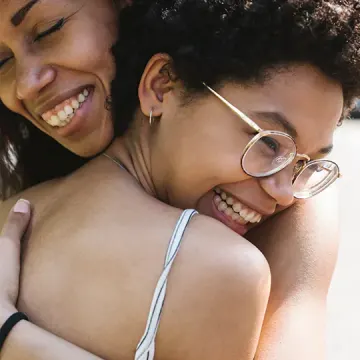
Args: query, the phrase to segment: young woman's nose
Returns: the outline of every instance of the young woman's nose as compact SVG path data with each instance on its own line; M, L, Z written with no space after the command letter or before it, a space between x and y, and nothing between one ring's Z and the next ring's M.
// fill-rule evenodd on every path
M292 181L292 169L286 168L278 173L268 177L260 179L260 185L273 199L277 201L278 205L284 206L286 207L292 204L294 200L293 188Z
M16 95L18 99L23 100L33 100L51 83L55 80L56 74L55 70L49 65L45 65L41 63L38 59L32 59L27 56L27 59L17 64L16 71Z

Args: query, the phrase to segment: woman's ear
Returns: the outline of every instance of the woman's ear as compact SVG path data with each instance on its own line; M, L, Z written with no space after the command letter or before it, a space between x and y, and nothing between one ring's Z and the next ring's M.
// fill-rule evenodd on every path
M138 93L141 109L144 115L148 116L152 110L154 116L161 116L163 104L165 94L174 89L176 80L172 73L171 64L172 60L170 56L166 54L155 54L149 61L143 73L138 89Z

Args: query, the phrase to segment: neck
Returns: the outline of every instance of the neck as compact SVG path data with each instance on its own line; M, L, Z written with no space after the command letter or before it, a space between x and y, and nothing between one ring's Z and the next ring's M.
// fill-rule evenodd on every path
M110 156L118 160L124 165L128 171L148 194L154 197L158 197L152 177L152 171L150 151L148 144L149 144L149 129L142 129L142 131L137 131L136 128L128 131L125 136L116 139L106 152Z

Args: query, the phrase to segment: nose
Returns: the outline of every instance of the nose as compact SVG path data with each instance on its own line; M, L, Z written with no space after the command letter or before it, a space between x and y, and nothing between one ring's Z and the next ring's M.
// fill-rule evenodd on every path
M273 199L277 201L278 205L286 207L291 205L294 201L294 196L292 182L292 172L287 168L274 175L259 180L261 186Z
M56 73L52 66L43 64L39 60L39 59L27 57L25 60L17 64L16 71L16 95L18 99L23 100L34 100L41 92L45 88L56 79Z

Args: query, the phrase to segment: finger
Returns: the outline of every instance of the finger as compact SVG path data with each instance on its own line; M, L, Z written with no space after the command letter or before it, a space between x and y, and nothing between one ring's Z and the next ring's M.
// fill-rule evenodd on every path
M7 220L3 228L2 235L0 238L0 301L7 300L12 304L16 302L18 291L20 268L20 248L21 240L27 228L31 214L31 210L30 203L25 200L19 200L10 212Z
M24 235L29 224L30 219L31 215L31 207L30 203L26 200L20 199L15 205L10 212L2 230L2 236L7 237L15 241L20 241L23 236Z

